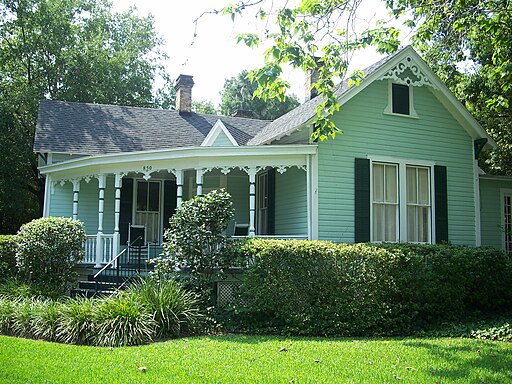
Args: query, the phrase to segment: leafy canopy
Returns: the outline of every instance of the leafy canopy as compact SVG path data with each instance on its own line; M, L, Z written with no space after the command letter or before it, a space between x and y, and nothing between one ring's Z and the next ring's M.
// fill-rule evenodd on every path
M235 77L225 80L224 87L221 92L222 100L220 106L221 113L228 116L233 114L238 110L251 111L255 118L266 120L274 120L293 109L299 105L298 98L294 95L289 95L279 99L274 98L265 100L254 95L258 88L257 83L250 80L249 75L249 71L244 70Z
M163 69L162 62L167 56L161 51L162 40L155 31L152 17L137 17L132 9L123 13L114 13L110 2L103 0L0 0L0 141L2 148L9 148L0 154L0 233L14 233L21 224L38 215L42 206L43 192L43 181L38 177L36 156L32 152L33 141L37 116L38 100L46 98L59 100L116 104L149 107L170 107L174 96L170 78ZM154 81L158 76L162 76L166 86L154 92Z
M312 86L323 98L317 109L313 139L324 140L341 132L340 128L335 126L330 118L340 107L337 101L336 92L339 81L346 78L350 55L357 50L373 44L380 53L391 53L399 47L398 31L395 27L387 25L382 22L377 22L375 27L370 27L358 32L352 28L357 18L357 12L361 0L303 0L299 2L276 3L264 0L254 1L249 0L227 5L219 12L228 15L234 20L249 8L255 9L263 27L263 33L245 33L238 35L237 41L250 47L269 46L265 53L263 67L250 72L247 77L258 86L254 95L266 101L273 98L283 101L291 84L281 77L284 65L288 65L294 68L299 68L306 72L317 69L320 77ZM349 82L359 83L363 75L360 70L349 76Z

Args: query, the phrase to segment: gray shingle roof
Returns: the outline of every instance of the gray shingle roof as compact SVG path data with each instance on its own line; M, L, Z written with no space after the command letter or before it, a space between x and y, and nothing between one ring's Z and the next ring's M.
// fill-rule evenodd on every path
M262 129L258 134L247 143L249 145L260 145L282 136L294 129L298 128L309 121L313 117L317 114L317 106L323 102L323 98L320 96L307 101L288 113L275 120ZM365 78L390 60L407 47L405 47L375 63L363 70ZM348 79L340 84L336 92L337 97L340 98L346 91L353 87L348 85Z
M44 100L40 102L34 145L34 152L56 152L91 155L200 146L212 127L219 118L240 146L244 145L270 122L261 120L191 113L181 114L176 111L98 104Z

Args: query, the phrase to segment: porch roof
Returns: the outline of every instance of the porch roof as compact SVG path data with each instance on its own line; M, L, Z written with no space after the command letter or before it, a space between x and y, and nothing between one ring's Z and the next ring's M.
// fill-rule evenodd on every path
M317 154L317 144L304 144L302 145L246 146L228 148L220 147L198 147L134 152L89 156L40 167L40 174L51 175L53 180L59 180L81 178L101 174L120 174L130 172L140 173L149 178L151 174L162 170L169 171L190 169L227 168L267 167L294 166L306 166L308 155Z

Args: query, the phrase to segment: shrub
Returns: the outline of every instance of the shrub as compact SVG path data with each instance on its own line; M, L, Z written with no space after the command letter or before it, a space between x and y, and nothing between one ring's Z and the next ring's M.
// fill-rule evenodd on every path
M94 329L93 344L99 346L110 346L115 347L148 343L152 340L156 332L156 323L147 307L142 304L135 296L121 294L101 299L94 307Z
M187 291L178 283L172 279L162 278L145 278L138 281L130 286L125 293L132 296L146 307L150 312L156 322L158 337L177 337L185 332L189 332L201 317L198 308L198 298L194 293Z
M59 341L72 344L91 344L94 333L94 307L98 302L94 299L90 299L83 297L69 298L63 305L61 309L61 316L59 317L56 332L56 336Z
M162 274L172 273L178 268L186 268L190 273L191 278L190 287L196 288L202 295L204 300L208 300L211 295L211 291L215 269L219 268L224 255L221 251L226 240L223 235L234 213L230 195L223 190L210 192L204 196L197 196L183 203L177 210L170 220L170 226L164 234L164 257L157 261L156 272Z
M239 301L232 309L231 318L236 326L255 331L302 335L356 336L407 334L433 323L462 318L476 311L490 312L511 309L512 301L512 285L511 262L501 251L487 249L451 246L390 244L378 245L362 244L350 245L316 241L288 241L253 239L239 247L239 253L253 263L245 270Z
M16 274L16 240L15 236L11 235L0 235L0 278L1 280L14 277Z
M87 239L82 223L68 218L49 218L34 220L22 226L16 236L18 245L16 255L17 266L21 276L24 280L51 294L60 295L65 293L70 283L74 281L76 274L74 270L77 263L83 259L83 242Z

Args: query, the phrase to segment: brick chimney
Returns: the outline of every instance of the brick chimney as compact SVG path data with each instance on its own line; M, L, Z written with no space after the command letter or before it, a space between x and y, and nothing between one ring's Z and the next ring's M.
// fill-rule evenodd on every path
M176 92L176 109L181 113L190 113L192 105L192 88L194 84L193 77L188 75L180 74L175 82L174 88Z
M319 78L319 70L323 64L319 61L320 57L315 57L316 66L314 69L310 70L306 73L305 90L305 101L308 101L316 97L318 94L316 89L312 89L311 86L314 83L318 82Z

